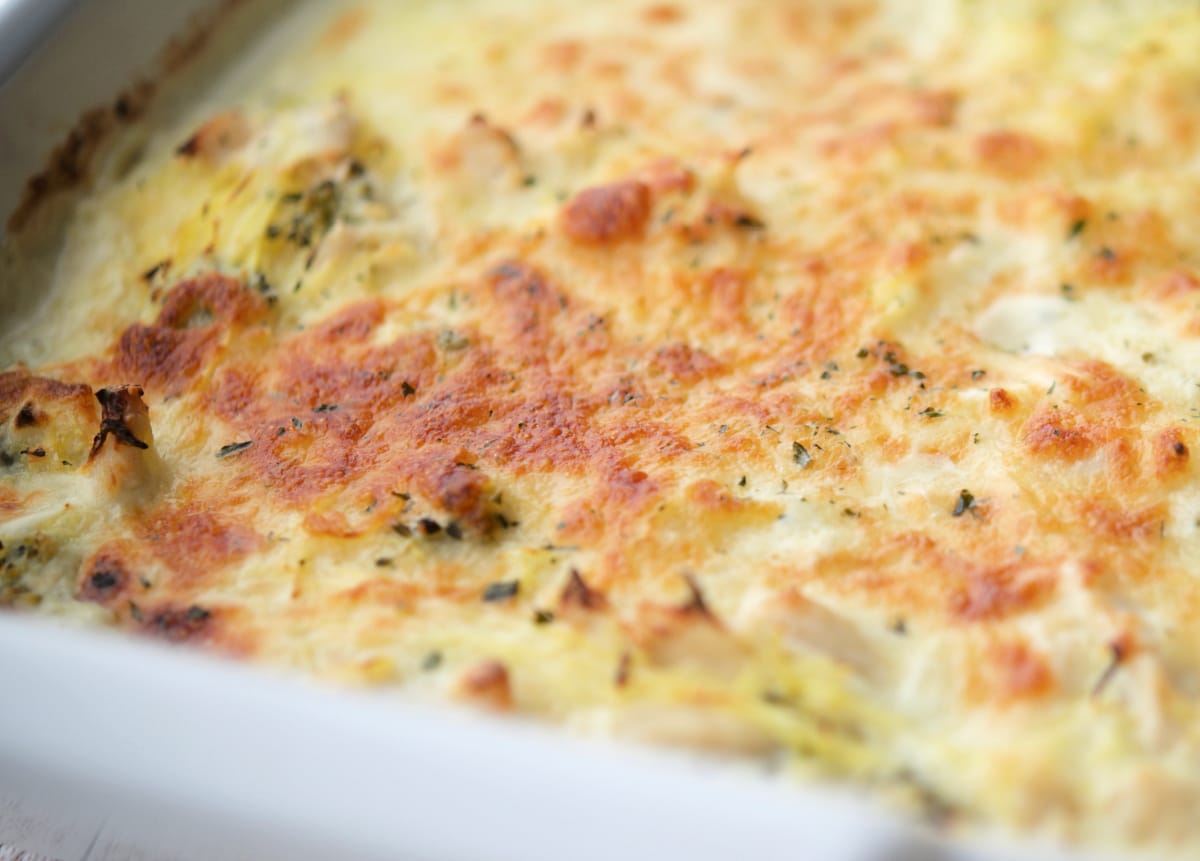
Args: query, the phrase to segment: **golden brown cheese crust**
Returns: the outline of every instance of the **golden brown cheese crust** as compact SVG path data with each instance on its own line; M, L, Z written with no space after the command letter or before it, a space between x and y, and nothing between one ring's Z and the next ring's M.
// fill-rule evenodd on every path
M319 3L259 92L227 94L151 143L140 167L101 182L70 224L55 278L56 301L4 355L19 363L0 378L0 603L101 619L133 630L340 678L396 685L658 740L751 752L790 751L796 761L902 792L937 822L1002 821L1090 840L1196 847L1200 834L1188 806L1200 800L1200 639L1194 633L1200 492L1194 469L1197 254L1191 110L1200 71L1179 34L1200 34L1200 16L1180 3L1095 9L1029 1L994 19L974 5L780 3L639 5L577 19L550 5L477 9L463 20L420 5ZM447 64L438 33L466 26L473 61Z

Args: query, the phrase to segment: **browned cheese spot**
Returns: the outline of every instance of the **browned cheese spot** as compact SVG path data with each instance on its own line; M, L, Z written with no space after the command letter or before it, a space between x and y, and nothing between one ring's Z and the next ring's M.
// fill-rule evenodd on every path
M495 710L504 711L510 709L513 704L513 698L508 670L501 661L487 660L474 665L467 670L460 679L459 692L463 697L479 705Z
M652 196L650 190L644 183L634 180L626 180L582 190L569 202L562 212L561 225L568 238L581 244L604 245L640 238L644 232L652 207Z

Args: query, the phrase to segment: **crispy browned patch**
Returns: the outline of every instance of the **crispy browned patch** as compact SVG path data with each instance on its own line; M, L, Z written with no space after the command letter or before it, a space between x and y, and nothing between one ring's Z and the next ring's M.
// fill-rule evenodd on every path
M1188 270L1178 269L1169 272L1156 281L1153 286L1153 291L1156 296L1166 299L1173 299L1179 297L1187 297L1200 289L1200 278Z
M1086 257L1081 271L1089 281L1103 285L1117 286L1129 283L1137 257L1137 251L1127 248L1118 248L1108 245L1102 245Z
M81 568L75 594L82 600L108 606L126 594L135 576L130 570L127 555L119 545L111 544L101 547Z
M950 595L950 609L955 616L964 621L972 622L999 618L1033 609L1049 596L1055 588L1056 581L1052 570L1042 564L1017 561L1004 564L975 566L968 567L960 589Z
M601 245L615 243L640 237L643 233L651 212L652 196L648 186L637 180L626 180L582 190L564 208L560 221L564 233L571 239L579 243Z
M144 517L137 527L137 533L151 553L175 574L174 585L181 588L191 588L212 580L227 566L244 558L264 546L265 540L250 527L219 515L208 508L194 503L173 507L164 507Z
M345 513L337 511L311 511L304 515L303 526L310 535L348 539L356 538L379 530L378 518L364 518L353 522Z
M255 621L245 608L225 605L217 606L195 602L183 594L172 598L163 598L152 591L116 604L113 609L119 623L135 632L176 644L198 646L234 657L248 657L256 651L259 641Z
M692 282L691 290L697 298L706 303L712 309L717 325L733 325L744 328L749 326L747 303L752 275L740 269L721 267L704 273L698 280Z
M69 403L75 409L88 413L95 413L91 387L84 383L70 383L47 377L35 375L23 368L0 373L0 422L8 421L11 416L16 422L22 412L27 410L34 415L45 403Z
M166 296L157 321L158 325L174 329L201 328L217 323L249 323L265 311L265 303L259 294L249 289L239 280L217 273L185 280L175 285Z
M568 303L565 294L553 288L540 270L519 260L508 260L489 272L488 281L510 336L526 343L532 348L545 345L550 336L552 323L567 309ZM541 356L531 350L524 357L526 361L537 361Z
M688 502L706 511L723 512L731 512L739 506L739 501L735 500L723 485L713 479L703 479L692 483L687 489Z
M935 127L950 127L955 121L960 100L959 94L948 90L921 90L911 95L911 107L913 115L919 123Z
M35 426L44 415L37 410L31 400L27 401L18 411L13 420L13 426L17 429Z
M674 4L666 3L659 3L647 7L643 13L643 18L650 24L663 25L676 23L685 17L684 11Z
M1024 426L1022 436L1027 447L1036 455L1053 455L1069 461L1079 460L1092 454L1106 437L1103 428L1088 422L1080 416L1064 410L1042 409L1031 416Z
M573 540L598 541L606 529L621 521L633 521L646 512L662 494L663 484L642 470L630 468L618 451L607 447L593 449L597 458L597 487L593 493L566 506L563 511L560 529L564 537Z
M541 55L544 63L551 70L558 73L567 73L577 68L586 50L586 45L578 40L570 39L565 39L544 44L541 50Z
M982 166L998 175L1010 178L1024 177L1035 171L1041 164L1046 154L1044 145L1033 135L1013 130L998 130L981 135L975 140L975 148L976 154Z
M145 631L173 642L181 642L205 637L213 612L196 605L185 607L168 606L152 609L148 612L144 609L145 618L142 624Z
M1068 364L1072 372L1065 380L1068 389L1085 405L1095 408L1098 417L1116 422L1140 418L1144 413L1145 394L1138 382L1107 363L1097 359L1083 359Z
M224 327L245 325L264 312L266 304L262 297L236 280L220 274L211 274L181 282L168 293L156 322L148 326L135 323L124 331L117 345L113 362L114 372L149 388L170 395L178 395L202 369L220 343Z
M178 394L186 387L188 379L196 375L203 366L205 356L215 344L214 332L194 330L181 331L155 326L135 325L123 332L117 348L116 368L123 377L135 379L148 388L163 390L168 394Z
M972 697L981 701L1008 704L1044 697L1052 693L1056 687L1055 676L1045 657L1021 638L990 644L984 652L982 666L971 678Z
M1028 230L1033 229L1060 232L1075 247L1082 247L1101 230L1100 223L1095 219L1094 204L1087 198L1056 187L1031 189L1026 186L1016 186L1013 193L1002 198L997 203L997 214L1006 224Z
M993 412L1002 413L1010 412L1016 405L1016 400L1008 391L1002 388L995 388L990 390L989 395L989 406Z
M1160 476L1164 476L1186 472L1190 459L1190 450L1184 439L1182 431L1178 428L1169 428L1156 435L1154 442L1154 454L1156 471Z
M483 472L463 465L459 460L438 462L441 458L433 458L430 463L431 469L414 469L409 477L410 484L422 495L457 522L461 522L476 531L485 534L490 533L495 524L488 498L489 482Z
M1031 415L1022 428L1021 437L1027 448L1036 455L1048 455L1068 461L1078 461L1104 448L1108 455L1108 466L1113 476L1124 482L1136 480L1140 470L1135 448L1148 412L1147 397L1136 381L1102 361L1088 359L1071 363L1055 397L1065 402L1044 404Z
M21 495L11 488L4 486L0 486L0 519L4 519L9 515L19 513L23 507L23 501Z
M866 301L860 285L854 282L854 276L847 272L814 275L807 289L797 290L785 299L783 305L786 317L796 334L783 346L783 354L791 362L815 362L824 360L845 348L844 339L862 321L866 306ZM875 383L868 377L868 387L882 383L897 383L900 379L893 372L894 366L889 368L886 375L881 374L875 377ZM741 321L749 322L749 316L744 309L740 315ZM752 332L753 324L745 327Z
M1123 550L1136 553L1145 548L1147 544L1158 544L1166 515L1165 506L1159 504L1133 510L1117 508L1106 500L1086 499L1080 506L1083 520L1091 534L1095 537L1118 541Z
M657 350L654 357L653 366L680 382L690 384L720 373L723 369L722 364L702 350L694 348L684 343L675 343Z
M480 705L497 710L509 710L513 704L511 685L507 668L501 661L490 660L479 663L469 668L462 677L459 684L459 694Z

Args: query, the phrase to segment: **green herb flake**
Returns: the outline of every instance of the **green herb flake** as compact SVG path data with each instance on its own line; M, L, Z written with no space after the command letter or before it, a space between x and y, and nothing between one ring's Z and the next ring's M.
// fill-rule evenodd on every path
M224 458L238 453L247 449L253 445L253 440L230 443L220 448L216 455L217 458Z
M196 624L206 622L211 616L211 612L197 605L191 605L185 613L185 620L190 623Z
M966 489L961 490L951 514L955 517L960 517L968 511L974 509L975 505L975 497Z
M515 597L519 591L519 581L502 581L489 584L485 589L482 596L482 601L491 603L508 601Z
M447 351L459 351L468 347L470 342L465 336L451 329L446 329L439 333L437 340L438 346Z
M443 663L443 656L441 652L436 650L428 653L423 659L421 663L421 670L427 672L432 671L438 668Z

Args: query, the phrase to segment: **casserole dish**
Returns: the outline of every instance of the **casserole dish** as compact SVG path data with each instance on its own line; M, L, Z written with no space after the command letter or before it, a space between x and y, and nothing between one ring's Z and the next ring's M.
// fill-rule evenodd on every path
M892 859L924 857L932 842L852 795L780 787L731 767L566 740L538 728L364 696L324 691L205 658L2 612L0 619L0 687L0 844L67 861L133 857L284 859L324 858L501 859L650 857L727 858L746 853L755 858ZM234 4L145 0L12 0L1 9L4 84L0 89L0 210L14 211L27 184L86 112L108 105L160 63L164 45L188 41L189 28L218 26L204 57L177 71L167 97L194 85L264 27L281 4L266 0ZM160 99L150 109L170 112ZM532 825L526 811L541 811Z
M498 724L452 715L378 696L318 694L293 682L247 675L241 669L171 654L169 657L143 645L67 631L49 631L25 620L3 618L7 653L24 655L4 668L4 686L21 708L6 712L10 779L31 787L29 795L53 806L56 799L72 798L72 806L93 812L108 824L97 825L92 838L103 842L132 832L138 841L175 851L189 846L202 857L232 855L236 851L251 857L345 854L359 857L724 857L745 850L757 857L792 857L800 848L819 857L902 857L940 851L925 839L852 798L763 785L763 779L732 773L732 769L575 744L557 737L543 737L536 729L500 721ZM242 46L269 42L285 28L285 22L266 26L278 9L273 3L225 3L220 9L206 11L217 18L199 33L207 36L178 40L165 61L171 73L151 76L152 84L118 85L104 82L86 55L97 44L114 45L116 38L98 38L104 26L127 33L130 26L147 28L142 45L158 45L160 34L178 31L180 17L189 9L131 2L82 4L47 43L47 47L5 86L0 107L6 120L4 193L14 203L14 224L55 223L55 207L70 205L73 181L86 174L93 147L109 164L126 164L135 176L140 149L136 144L123 152L104 150L105 129L118 126L157 128L189 113L191 102L222 88L234 92L249 70L240 60ZM97 395L105 413L87 463L99 455L130 453L119 446L150 450L148 430L130 423L138 420L133 382L141 380L156 399L158 415L169 415L179 391L172 373L185 377L195 369L186 353L171 346L197 344L200 353L216 343L217 324L257 323L286 302L271 285L281 283L274 275L236 284L228 274L185 277L173 287L154 279L171 265L170 257L146 259L142 278L150 292L150 305L163 304L157 320L129 324L121 336L115 366L122 376L119 394L102 388ZM232 651L242 647L236 636L219 639L228 594L185 593L187 604L154 603L162 593L150 590L203 581L186 556L201 556L193 540L198 530L235 559L247 547L277 546L273 529L268 537L238 534L236 526L214 527L211 511L189 512L175 520L150 517L150 538L134 523L133 532L149 549L150 556L134 557L144 565L141 592L121 593L128 600L112 601L108 589L136 590L120 556L108 546L90 549L78 568L81 593L112 614L113 621L173 640L214 641ZM649 176L580 191L574 198L564 188L561 214L552 223L551 251L564 248L590 265L603 266L605 246L633 240L652 232L655 240L689 247L716 233L726 248L747 249L771 235L751 203L729 187L728 170L712 167L705 191L722 196L691 224L669 225L675 211L662 204L654 227L649 227L654 195L690 195L693 178L687 172L653 171ZM493 532L518 528L517 518L480 504L487 458L507 455L480 454L495 441L481 439L482 416L454 429L476 434L477 449L464 453L436 450L454 462L436 465L430 492L422 482L431 476L425 470L385 476L405 480L417 488L411 495L397 484L379 504L375 494L361 506L366 515L391 505L386 514L406 517L413 497L434 496L439 520L421 511L393 523L383 523L386 540L417 537L446 542L412 553L425 560L475 552L468 546L474 529L493 549L500 543ZM253 418L269 422L272 439L292 439L306 428L360 430L354 410L370 412L381 404L401 412L438 386L484 332L418 332L411 341L401 342L408 354L433 357L376 400L374 377L366 381L356 372L340 384L349 391L345 403L325 395L321 376L299 382L314 385L295 396L297 412L288 419L272 412ZM794 488L816 479L825 448L812 441L822 434L838 438L844 431L809 421L807 442L785 439L782 457L771 450L771 466L786 475L780 490L748 490L746 499L732 500L732 490L756 483L729 475L726 489L709 477L689 484L681 505L685 523L667 524L686 540L689 519L704 514L748 513L756 530L798 515L828 531L847 533L865 512L846 505L833 518L805 513L808 498ZM606 582L589 567L583 572L550 567L561 564L555 556L525 579L477 583L470 565L446 566L460 591L449 590L471 614L495 624L499 618L515 632L524 619L515 612L533 599L545 602L530 586L561 592L552 612L534 604L534 623L566 641L573 635L566 625L549 628L555 612L570 625L572 608L590 611L607 604L586 583ZM949 595L935 594L936 610L951 617L946 627L957 634L970 625L1037 608L1052 579L1042 568L1034 571L1043 579L1031 584L1014 580L1011 571L1025 574L1021 563L968 569L960 578L953 560L946 562L909 534L901 550L923 553L920 571L946 575ZM277 486L308 491L300 476L303 457L290 463L297 470L273 461L262 428L242 421L249 409L235 391L224 404L222 431L236 429L236 437L178 441L163 433L160 444L183 464L188 456L210 473L234 474L240 489L256 481L255 463ZM548 343L556 333L538 324L539 314L550 316L572 306L561 295L556 307L538 270L504 260L463 289L465 300L494 303L494 316L520 333L514 340L543 338ZM269 188L263 194L282 216L251 229L254 242L310 246L314 235L333 230L340 191L333 180ZM442 150L435 147L431 164L452 174L465 166L468 206L485 196L471 193L480 148L486 162L498 153L506 178L523 189L536 188L543 179L533 173L510 177L514 153L521 154L512 137L481 114L473 114ZM979 663L999 666L1001 676L987 674L978 683L1006 709L1012 702L1036 701L1053 687L1055 673L1024 640L1009 641L1001 649L981 650ZM961 386L926 386L927 377L882 340L859 347L853 354L856 371L881 391L912 390L908 397L926 398ZM641 645L648 667L657 661L673 671L669 649L658 651L657 625L708 625L704 630L726 631L715 618L698 578L685 573L678 584L686 584L691 598L684 604L652 605ZM56 97L55 80L84 80L104 93L78 96L103 106L68 135L49 169L27 187L23 199L17 189L49 138L61 137L64 127L56 114L64 99ZM178 172L186 172L191 164L220 165L227 149L245 145L241 119L221 114L172 142ZM370 147L370 138L338 124L349 100L337 96L330 111L333 143L322 149L326 129L288 116L320 145L301 161L305 171L316 164L319 176L328 151L337 151L337 169L348 184L356 183L372 168L357 159L342 159L351 144ZM989 500L963 489L944 506L938 497L923 513L949 541L959 541L969 553L977 547L967 529L986 522ZM721 372L721 363L686 345L652 354L664 385L698 385ZM1037 144L1001 132L983 134L977 148L986 170L1027 171L1025 162L1036 162ZM297 324L288 336L301 345L311 330L336 347L346 331L370 331L385 314L384 303L367 299L351 315L327 332L305 318L286 318ZM1070 448L1076 438L1042 415L1042 423L1024 436L1032 457L1084 451L1092 436ZM610 486L624 492L617 504L631 504L656 491L646 472L635 471L620 460L598 460ZM681 443L646 421L623 425L617 435L622 445L661 444L661 451L696 452L708 444ZM493 451L503 451L536 474L549 453L569 458L570 448L555 442L562 434L548 433L539 452L523 446L520 435L509 436ZM922 129L943 127L952 120L954 99L926 93L902 104ZM329 498L321 497L322 509L303 510L304 528L323 537L359 537L341 509L330 514ZM800 730L790 737L801 751L812 740L825 741L837 734L851 752L860 739L858 727L818 719L814 728L802 722L811 718L802 714ZM773 710L791 708L789 687L756 689L745 705L753 719L779 728L779 714ZM920 604L912 616L884 620L872 615L873 636L889 650L919 640L908 624L920 618ZM749 287L715 266L699 301L745 303ZM870 298L884 307L889 320L903 322L905 304L919 287L888 280ZM13 284L9 319L45 300L36 277ZM792 593L793 606L807 621L837 629L839 615L824 610L809 594ZM379 604L404 612L408 602L426 597L383 576ZM370 187L362 192L362 207L344 220L343 241L363 219L371 220L379 202ZM946 427L952 424L938 404L921 402L922 427ZM409 412L412 450L439 443ZM1165 438L1169 460L1164 473L1187 459L1183 437ZM1115 513L1088 509L1088 516L1115 533L1130 526ZM815 384L843 372L836 361L827 361L811 375ZM386 676L395 669L386 661L353 664L353 669ZM585 535L598 518L577 507L573 526ZM316 275L295 279L289 295L310 296ZM528 846L531 809L548 825L538 832L537 846ZM901 249L900 266L920 267L924 259L919 251ZM588 822L612 820L601 836L579 837ZM487 678L504 681L500 705L508 705L510 690L502 665ZM1012 399L1003 390L989 398L995 410L1008 409ZM860 143L869 154L877 146L869 132L862 141L839 141L851 150ZM392 569L391 550L372 559L372 569ZM423 402L422 410L452 403L462 392ZM613 684L620 688L627 682L627 658L622 657ZM752 150L713 157L737 166ZM532 548L534 553L573 552L550 542ZM589 134L598 121L592 112L585 113L579 125ZM553 62L570 67L571 49L554 52ZM303 656L303 637L278 641ZM554 656L551 635L542 637L539 655ZM13 425L36 424L36 411L30 406L27 420L18 413ZM25 447L20 453L29 458L45 458L42 448ZM606 315L598 315L585 329L604 331ZM669 24L673 14L655 9L646 14ZM1127 646L1112 646L1115 667L1126 655ZM811 265L818 294L824 275L819 264ZM322 271L315 250L302 267ZM369 229L350 238L368 245L374 241ZM279 564L302 569L306 559L284 558ZM145 61L130 51L128 62L133 68L146 68ZM1071 241L1087 229L1086 219L1070 229ZM886 504L874 513L878 523L892 517ZM1084 654L1088 663L1108 655L1102 648ZM92 335L83 324L71 333L81 341ZM719 582L719 571L705 571L705 585ZM1083 377L1073 378L1075 387L1092 396ZM252 283L262 295L248 298L242 288ZM711 606L726 609L719 591L714 591ZM821 548L816 540L800 547L799 554ZM779 433L768 423L754 438ZM942 807L935 794L926 799L935 813ZM760 602L754 610L769 615L771 601ZM442 652L429 652L433 669L442 661ZM450 293L450 309L458 314L457 291ZM726 425L712 428L715 448ZM163 549L163 538L181 548L175 553ZM222 585L236 591L247 585L237 580ZM256 140L279 143L269 130ZM979 393L961 395L978 408ZM560 574L566 575L566 588L553 589ZM969 858L974 849L945 848ZM247 328L246 345L262 335ZM304 346L296 350L298 366L306 359ZM638 338L624 346L636 357ZM791 376L768 377L763 388ZM793 302L791 311L803 316L807 309ZM853 467L850 454L834 466ZM806 685L810 664L794 688ZM1116 677L1118 691L1128 682L1125 674ZM113 72L115 78L128 81L129 71ZM568 801L576 810L565 813L558 805ZM621 585L610 572L605 587ZM638 396L626 391L626 403L637 403ZM379 380L399 370L383 367ZM135 218L122 225L135 234ZM539 419L519 422L521 432ZM502 493L486 494L498 506ZM224 845L207 845L219 833ZM29 592L12 591L14 603ZM71 69L70 63L84 64L86 72ZM397 270L409 259L399 252ZM1111 681L1106 670L1099 692ZM837 656L853 665L854 654ZM785 717L784 734L795 728ZM613 454L614 448L597 449L604 456ZM273 389L262 402L277 400ZM997 549L1006 535L994 535ZM526 505L538 495L527 491ZM1021 810L1037 808L1015 801ZM404 804L403 815L390 813Z

